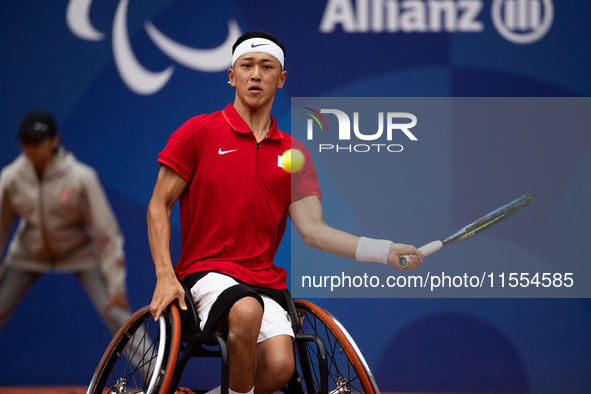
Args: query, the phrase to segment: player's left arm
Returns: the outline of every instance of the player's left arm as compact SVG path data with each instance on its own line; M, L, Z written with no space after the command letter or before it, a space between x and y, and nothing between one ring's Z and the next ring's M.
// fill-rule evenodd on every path
M294 225L308 246L342 257L354 259L359 258L359 252L358 248L361 238L348 233L334 228L326 224L323 220L322 206L317 195L310 195L294 202L289 206L288 211L291 219ZM407 270L415 268L422 263L422 254L414 246L396 243L391 243L388 250L386 250L387 258L387 264L400 270L404 269L399 265L399 257L403 255L411 255L410 264L403 270ZM369 248L373 245L370 239ZM382 245L387 245L382 242Z

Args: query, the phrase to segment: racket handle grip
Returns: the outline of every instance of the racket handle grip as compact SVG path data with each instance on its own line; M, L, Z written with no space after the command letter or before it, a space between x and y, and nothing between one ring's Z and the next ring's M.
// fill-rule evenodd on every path
M439 240L437 240L423 246L417 249L423 253L423 257L425 257L439 250L443 245L443 243ZM399 262L401 267L404 268L408 265L408 261L409 257L408 255L404 255L399 258Z

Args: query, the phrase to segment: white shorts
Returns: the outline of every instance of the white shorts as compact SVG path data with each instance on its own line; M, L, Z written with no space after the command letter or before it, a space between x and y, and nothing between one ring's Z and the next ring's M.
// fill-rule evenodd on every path
M199 280L191 289L192 298L196 306L197 312L200 319L200 328L203 330L212 306L222 292L228 288L240 283L227 275L216 273L209 273ZM289 314L275 301L269 297L262 295L264 306L264 313L257 344L279 335L287 335L294 338L293 330Z

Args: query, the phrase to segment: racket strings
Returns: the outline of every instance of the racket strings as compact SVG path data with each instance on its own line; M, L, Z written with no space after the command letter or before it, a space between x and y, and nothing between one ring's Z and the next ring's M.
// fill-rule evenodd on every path
M465 240L481 232L487 228L510 216L531 202L531 195L526 195L502 207L501 207L455 233L443 241L444 245L451 243L456 244Z

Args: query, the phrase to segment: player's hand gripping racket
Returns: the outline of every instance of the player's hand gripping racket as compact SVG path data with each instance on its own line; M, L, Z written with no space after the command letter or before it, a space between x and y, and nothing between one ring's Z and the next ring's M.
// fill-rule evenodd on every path
M419 248L425 257L439 250L440 248L449 244L457 244L487 229L513 214L530 203L532 199L530 195L526 195L491 212L483 217L468 225L446 238L441 240L434 241ZM408 264L409 255L400 256L399 262L401 267L405 268Z

